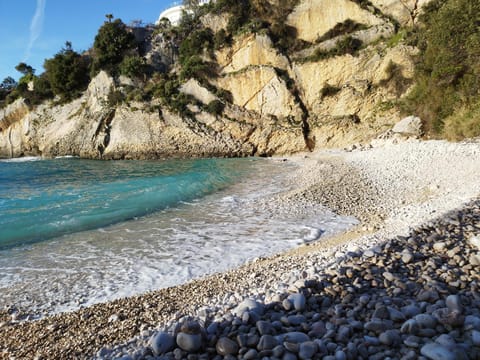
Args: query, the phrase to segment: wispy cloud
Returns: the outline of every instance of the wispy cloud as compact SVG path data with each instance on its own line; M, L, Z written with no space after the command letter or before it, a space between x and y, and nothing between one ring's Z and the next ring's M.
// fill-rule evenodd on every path
M30 34L28 46L25 52L24 61L27 61L31 55L32 48L42 32L46 5L46 0L37 0L36 9L31 21L30 26Z

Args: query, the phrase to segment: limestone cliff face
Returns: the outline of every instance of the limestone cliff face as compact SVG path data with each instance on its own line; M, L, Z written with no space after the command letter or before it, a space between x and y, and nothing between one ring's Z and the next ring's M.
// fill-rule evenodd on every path
M271 39L265 35L260 35L248 34L250 35L237 37L232 47L217 51L216 55L217 61L223 74L227 74L241 70L250 66L262 65L274 67L286 70L289 68L289 61L287 57L274 48Z
M59 106L43 105L28 113L0 132L0 157L17 157L29 155L40 155L46 157L52 157L64 155L74 155L86 158L111 159L149 159L167 157L236 156L259 155L271 155L278 152L285 153L297 151L305 147L301 128L284 128L269 117L263 117L234 106L229 106L223 116L214 116L194 108L194 119L182 117L165 109L153 112L140 103L130 108L126 106L112 107L108 105L107 96L115 86L112 78L102 71L92 82L83 97L65 105ZM197 83L187 89L208 101L208 91Z
M358 4L350 0L303 0L288 17L287 23L297 29L297 38L310 42L314 42L337 24L345 21L349 19L361 24L372 26L381 24L385 21L374 15L370 12L361 8Z
M118 159L135 159L169 157L269 155L298 152L315 147L343 146L356 142L366 142L393 126L401 118L393 103L406 94L412 82L414 65L412 59L417 50L405 45L387 46L381 39L394 35L398 24L405 26L414 23L426 0L371 0L368 6L360 6L357 0L301 0L288 17L288 24L296 29L298 37L306 43L305 48L292 54L283 54L265 33L236 35L231 46L216 51L214 60L219 74L206 86L193 79L185 80L178 90L198 101L189 105L189 116L181 116L156 102L109 105L109 95L113 91L123 91L122 85L135 86L135 82L124 79L114 79L102 71L95 77L82 97L66 105L43 104L31 111L24 102L19 101L0 111L0 157L76 155L89 158ZM319 60L312 56L318 49L331 50L348 35L363 41L363 47L357 54L326 57ZM164 39L159 34L148 47L147 62L161 66L174 61L175 54L169 54L172 44L160 45ZM361 29L316 43L317 39L348 19L363 25ZM210 14L202 18L202 23L216 32L227 27L228 16ZM206 111L212 101L221 101L225 107L222 114L214 115ZM231 102L223 100L212 87L231 93Z

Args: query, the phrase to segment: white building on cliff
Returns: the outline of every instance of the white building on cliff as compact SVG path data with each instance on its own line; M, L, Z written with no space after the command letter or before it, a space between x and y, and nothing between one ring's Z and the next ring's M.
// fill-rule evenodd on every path
M182 12L185 8L181 0L173 3L170 7L163 11L159 16L157 23L158 24L162 18L167 18L170 22L173 25L177 25L179 22L181 18L182 14ZM203 5L208 3L212 0L198 0L199 5Z

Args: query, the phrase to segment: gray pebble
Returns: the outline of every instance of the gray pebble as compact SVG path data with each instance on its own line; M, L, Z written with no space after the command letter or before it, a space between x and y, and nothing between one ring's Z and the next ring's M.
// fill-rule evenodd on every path
M446 299L445 303L446 303L447 308L451 311L455 311L461 313L462 313L463 309L461 303L460 297L457 295L449 295Z
M259 340L257 347L258 351L270 350L277 346L278 344L277 340L271 335L262 335Z
M200 334L189 334L181 332L177 334L176 341L178 346L183 350L189 352L197 352L202 346L202 338Z
M221 337L217 342L216 347L217 353L224 356L230 354L237 354L239 349L237 343L226 337Z
M175 341L173 335L170 334L165 332L159 332L153 336L150 340L150 345L155 355L159 355L172 351L175 345Z
M289 295L288 299L291 301L296 311L302 311L305 309L306 305L306 299L303 293L296 293L294 294Z
M438 344L432 343L428 343L421 348L421 354L432 360L456 360L456 357L454 353L444 346Z
M300 359L308 359L313 357L313 355L317 353L318 348L316 343L311 341L307 341L300 344L300 348L298 354L298 355Z

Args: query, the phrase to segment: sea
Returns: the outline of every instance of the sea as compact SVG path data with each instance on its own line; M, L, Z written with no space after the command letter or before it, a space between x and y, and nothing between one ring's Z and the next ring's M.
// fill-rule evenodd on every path
M320 205L301 207L275 206L274 200L294 185L288 175L296 169L294 163L262 158L135 161L104 161L65 157L54 159L27 158L0 160L0 305L5 309L19 308L35 317L73 310L94 304L180 284L207 274L227 270L256 258L274 254L310 241L321 241L322 237L346 230L357 223L355 218L338 216Z

